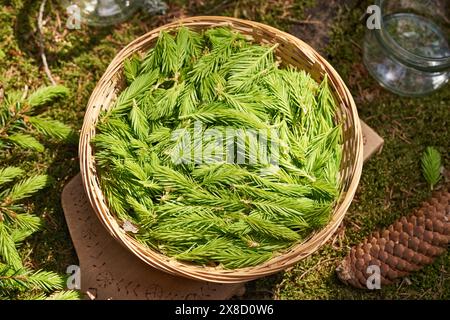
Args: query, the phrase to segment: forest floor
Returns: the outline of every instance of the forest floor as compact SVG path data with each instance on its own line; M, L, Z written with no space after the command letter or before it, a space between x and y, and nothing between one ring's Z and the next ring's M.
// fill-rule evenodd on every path
M391 286L372 292L356 290L341 283L336 276L335 268L351 247L376 229L387 226L400 217L408 214L430 195L431 191L421 175L419 158L426 146L435 146L443 155L444 165L450 166L450 91L448 86L429 96L419 99L401 98L382 89L368 74L362 62L362 46L365 29L364 14L370 1L352 0L339 1L313 0L244 0L226 1L186 0L169 1L169 8L164 16L151 16L139 13L126 22L113 27L101 28L83 26L80 30L67 30L65 10L55 0L46 2L44 33L45 50L51 71L57 82L66 86L71 90L70 98L55 104L44 113L80 130L86 105L91 92L109 63L119 50L136 37L160 25L181 17L197 15L228 15L262 22L294 34L312 45L335 67L349 87L356 101L361 118L385 139L384 149L365 164L361 181L354 200L342 225L332 239L313 255L286 271L248 284L245 298L282 299L450 299L450 254L442 256L432 265ZM55 184L34 197L28 202L28 209L44 218L45 224L43 231L36 233L21 250L29 267L65 272L67 266L78 263L65 222L60 202L60 196L64 185L79 172L77 145L47 145L46 152L38 154L25 151L4 152L0 156L0 165L18 165L30 172L47 173L55 179ZM36 29L40 0L0 0L0 85L5 91L31 89L50 83L43 70L40 57Z

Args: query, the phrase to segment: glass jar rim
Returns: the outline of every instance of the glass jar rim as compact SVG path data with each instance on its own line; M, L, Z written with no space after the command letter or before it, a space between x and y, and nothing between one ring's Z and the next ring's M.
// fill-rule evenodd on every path
M406 64L414 67L428 71L441 71L450 68L450 55L448 56L437 58L433 58L414 53L406 49L400 45L398 43L386 30L385 26L384 11L384 4L386 0L376 0L376 4L380 10L381 17L380 21L381 27L380 29L375 29L376 35L379 40L400 60Z

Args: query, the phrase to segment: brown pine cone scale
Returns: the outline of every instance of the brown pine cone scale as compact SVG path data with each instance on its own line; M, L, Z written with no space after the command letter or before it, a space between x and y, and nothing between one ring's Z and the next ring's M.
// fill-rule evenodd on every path
M393 283L396 279L403 277L432 263L439 256L445 253L450 242L450 190L442 190L434 193L430 200L423 203L421 207L408 217L403 217L382 231L374 233L360 244L352 248L349 253L337 269L338 277L344 282L359 288L367 288L367 280L372 275L367 273L369 266L375 265L380 267L380 275L381 285L387 285Z

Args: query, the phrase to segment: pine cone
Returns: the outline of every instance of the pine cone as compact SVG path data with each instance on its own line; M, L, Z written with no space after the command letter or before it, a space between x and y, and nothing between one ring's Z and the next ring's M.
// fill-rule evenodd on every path
M371 276L367 272L368 266L377 265L381 271L381 285L389 285L395 280L432 263L436 257L445 253L450 242L450 190L442 190L435 193L429 201L423 203L421 207L408 217L403 217L381 232L376 232L362 243L354 247L336 270L339 278L344 282L358 288L367 288L367 279Z

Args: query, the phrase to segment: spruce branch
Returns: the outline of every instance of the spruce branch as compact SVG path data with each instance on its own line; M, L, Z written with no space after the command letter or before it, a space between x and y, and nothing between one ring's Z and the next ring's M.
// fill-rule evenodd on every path
M0 261L2 260L8 265L17 270L22 268L22 261L16 248L15 243L9 232L8 227L6 226L4 221L0 221Z
M10 235L12 239L16 246L17 247L21 245L26 239L40 229L41 225L39 225L37 229L13 229L10 233ZM40 219L36 217L36 218L40 220Z
M55 273L40 270L36 271L32 271L22 268L13 269L6 265L0 265L0 290L10 287L11 288L16 288L20 291L31 290L42 290L46 292L63 289L64 284L64 279Z
M247 90L253 86L254 82L259 80L263 76L269 73L270 71L275 69L273 52L279 46L276 44L271 47L257 46L253 46L242 49L241 51L232 56L232 57L224 66L230 75L229 80L229 86L236 91L243 91Z
M72 290L67 290L65 291L57 291L53 293L49 296L44 299L48 300L77 300L81 299L81 297L80 292Z
M29 197L36 192L41 189L48 185L50 180L49 176L45 175L36 175L28 178L15 184L6 194L4 198L6 202L11 203L15 202L22 199Z
M0 107L0 122L2 126L0 126L0 146L6 141L6 145L14 145L25 149L29 149L40 152L44 151L44 146L33 136L35 132L33 128L47 136L68 142L74 141L76 136L70 128L55 120L33 115L36 108L47 104L54 101L59 98L67 96L69 90L62 86L53 86L49 87L43 87L37 90L26 99L24 94L21 96L14 92L10 92L4 102L3 106Z
M166 90L160 99L159 98L155 105L149 112L149 120L158 120L162 118L167 118L172 116L178 105L179 97L185 86L184 82L180 83L181 84L176 84L172 87Z
M46 291L58 290L62 289L65 283L64 279L56 273L47 271L38 270L33 272L29 274L26 281L30 284L37 289L40 289Z
M176 37L176 45L178 64L177 69L180 71L183 66L188 66L196 60L201 54L203 47L203 38L198 34L185 27L181 27L178 31Z
M301 238L299 234L289 228L266 219L261 217L257 214L254 213L247 216L243 216L243 220L254 230L269 237L271 237L282 240L297 241Z
M133 100L133 105L129 113L129 117L133 131L136 136L141 139L145 139L148 135L149 131L149 126L146 118L145 115L142 111L137 104L135 100Z
M0 186L6 183L13 181L13 179L17 177L22 175L24 172L23 170L17 167L6 167L0 169Z
M80 295L78 292L69 290L65 291L61 290L65 284L64 278L53 272L41 271L43 270L34 271L24 268L15 269L8 265L0 263L0 296L12 298L17 297L21 299L32 300L41 300L45 299L56 300L72 300L79 299Z
M174 37L164 30L163 32L161 32L154 50L152 55L150 64L153 69L160 68L160 70L163 74L168 75L176 73L179 69L180 64L178 60L178 55L176 43Z
M188 192L192 192L197 189L199 189L199 186L192 179L169 167L165 166L156 166L154 169L153 177L165 187L170 188L176 190L183 190Z
M179 98L179 115L184 116L185 116L194 112L198 108L200 101L194 84L190 84L186 86L185 86Z
M30 95L27 99L27 103L32 107L39 107L55 101L57 99L63 98L69 96L69 91L66 87L59 85L54 86L42 87L37 90Z
M23 148L25 149L29 149L34 150L38 152L43 152L44 150L44 146L36 139L32 136L27 134L20 133L16 133L11 135L9 135L6 140L13 144Z
M63 278L53 272L41 271L34 271L24 268L22 258L19 254L19 247L30 235L39 230L42 225L40 218L29 213L21 202L46 186L50 180L47 175L34 175L24 178L24 171L16 167L0 168L0 298L43 299L53 291L62 289L64 282ZM68 140L73 133L71 129L57 121L42 117L33 115L35 108L49 103L58 98L66 96L68 92L63 86L53 86L55 87L42 88L33 93L26 99L26 94L10 93L0 106L0 144L1 148L16 145L26 149L42 152L44 148L42 144L31 135L37 131L47 136L61 140ZM75 298L74 293L59 292L53 297L58 298Z
M259 117L253 114L249 113L243 113L236 110L231 109L222 103L212 103L205 106L191 114L178 117L182 120L187 119L191 119L200 121L207 124L225 125L233 127L243 127L259 129L269 129L270 127L267 123L263 122Z
M56 139L62 141L67 141L65 142L73 141L77 139L75 132L71 128L64 124L59 121L39 116L29 117L28 118L29 123L38 131L50 138Z
M432 147L427 147L425 151L423 152L421 160L421 164L423 175L430 186L432 190L437 183L438 183L441 178L441 168L442 170L441 156L438 150Z
M247 249L240 248L235 246L230 246L228 242L221 239L216 239L204 244L196 247L181 254L175 255L178 260L197 261L200 263L207 264L212 260L221 263L226 268L238 268L244 266L250 266L257 265L272 258L272 252L264 252L260 253Z
M124 112L128 112L133 104L133 100L138 98L142 94L151 88L156 82L158 79L160 73L156 70L151 71L153 72L145 73L140 75L132 82L130 86L123 91L119 96L115 104L114 108L110 109L112 113L119 114Z
M13 231L17 230L21 232L25 232L31 234L39 230L42 225L42 222L40 218L36 216L26 213L22 213L20 214L16 214L14 217L14 221L15 227L19 228ZM13 238L15 239L14 242L19 242L23 240L23 234L21 238L19 238L17 234Z
M135 55L127 59L125 59L123 69L124 67L124 74L128 84L132 83L138 76L140 72L141 66L141 62L139 58Z
M14 269L17 270L22 268L22 262L16 247L17 243L21 242L28 236L39 229L40 225L40 219L34 216L24 213L20 213L21 205L12 205L17 201L30 196L37 191L44 187L48 180L48 177L43 175L37 175L15 183L11 188L4 190L0 190L0 261L2 260ZM8 183L12 181L23 174L23 170L13 167L7 167L0 170L0 180L4 183Z

